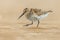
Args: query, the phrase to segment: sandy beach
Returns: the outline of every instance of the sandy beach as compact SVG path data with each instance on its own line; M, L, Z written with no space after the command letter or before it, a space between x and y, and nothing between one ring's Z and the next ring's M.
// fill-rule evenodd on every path
M60 6L59 3L60 5L60 1L58 0L0 0L0 40L60 40L60 8L59 10ZM21 19L17 20L17 18L21 15L24 8L27 8L25 7L30 8L36 8L44 10L51 10L54 12L49 15L49 16L42 20L40 20L39 28L36 28L36 23L37 25L36 21L33 25L29 26L23 26L26 24L31 22L25 18L25 17L24 15Z

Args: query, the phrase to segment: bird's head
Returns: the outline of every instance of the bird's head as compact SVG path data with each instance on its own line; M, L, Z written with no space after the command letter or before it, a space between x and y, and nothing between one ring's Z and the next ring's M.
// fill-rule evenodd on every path
M29 10L30 9L26 8L22 11L24 12L28 12Z

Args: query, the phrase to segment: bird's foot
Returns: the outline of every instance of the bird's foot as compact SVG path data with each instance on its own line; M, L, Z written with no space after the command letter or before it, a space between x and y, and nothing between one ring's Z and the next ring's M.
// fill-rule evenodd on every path
M27 24L25 25L23 26L30 26Z

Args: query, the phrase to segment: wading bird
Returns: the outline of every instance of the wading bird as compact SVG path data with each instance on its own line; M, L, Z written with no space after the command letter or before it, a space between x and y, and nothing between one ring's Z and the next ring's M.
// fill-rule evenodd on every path
M41 9L34 8L36 9L32 8L28 9L30 8L26 8L22 11L24 12L17 18L20 19L24 14L26 18L32 22L29 24L24 25L27 26L34 24L32 23L36 21L38 22L37 27L38 27L40 22L38 21L48 16L49 13L54 12L50 10L46 11L44 11Z

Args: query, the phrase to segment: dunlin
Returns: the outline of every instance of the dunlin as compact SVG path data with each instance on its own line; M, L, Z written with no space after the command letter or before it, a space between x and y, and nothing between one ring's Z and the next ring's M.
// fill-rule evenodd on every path
M28 9L30 8L26 8L22 11L24 12L17 18L20 19L24 14L26 18L32 22L32 23L28 24L24 25L27 26L34 24L33 23L33 22L37 21L38 22L37 27L39 26L40 21L38 21L48 16L48 14L54 12L52 10L44 11L41 9L34 8L36 9L32 8Z

